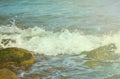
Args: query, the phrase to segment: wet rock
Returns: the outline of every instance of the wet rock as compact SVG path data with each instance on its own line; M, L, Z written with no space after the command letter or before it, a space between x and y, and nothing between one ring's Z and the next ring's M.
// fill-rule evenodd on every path
M16 41L12 39L3 39L1 40L0 41L0 47L3 48L7 48L5 47L9 46L10 43L16 43Z
M23 30L28 29L28 26L18 26L19 29Z
M115 74L117 75L110 76L106 78L103 79L120 79L120 74Z
M3 68L5 69L0 69L0 79L18 79L15 73L11 71L8 69L7 69Z
M63 76L59 79L69 79L67 77Z
M41 79L45 76L47 75L44 74L32 73L30 74L25 74L24 77L26 79Z
M84 65L90 67L96 67L101 65L102 63L98 61L93 60L89 60L85 62Z
M16 67L20 67L23 68L21 67L27 68L33 64L34 62L34 57L30 52L30 51L20 48L12 47L10 48L0 49L0 68L4 68L15 69Z
M115 53L115 50L118 48L115 46L116 45L112 43L104 46L102 46L97 48L90 51L81 52L83 53L81 54L85 54L88 59L84 64L86 66L91 67L100 66L104 64L102 63L108 62L112 60L117 60L119 57L119 55Z
M16 41L12 39L2 39L1 42L3 45L6 45L10 42L16 43Z
M114 45L116 44L111 43L111 44L99 47L99 48L94 49L90 51L83 52L82 54L86 54L88 58L94 59L98 61L101 61L114 59L118 58L118 55L115 54L115 50L118 48Z

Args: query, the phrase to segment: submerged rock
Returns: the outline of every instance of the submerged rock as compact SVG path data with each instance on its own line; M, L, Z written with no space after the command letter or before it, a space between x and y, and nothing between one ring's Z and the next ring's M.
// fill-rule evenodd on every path
M40 74L36 73L32 73L30 74L25 74L24 77L26 79L43 79L44 76L48 76L47 75L43 74L38 73Z
M85 65L91 67L96 66L100 66L102 62L106 62L108 60L115 60L119 58L119 55L114 53L116 52L114 51L118 48L115 46L116 45L112 43L104 46L102 46L97 48L90 51L81 52L83 53L81 54L85 54L89 60L85 62Z
M61 78L59 79L69 79L65 76L61 76Z
M99 47L99 48L94 49L90 51L83 52L83 54L86 54L88 58L94 59L100 61L112 59L115 59L117 55L115 54L115 50L118 48L114 45L116 44L111 43L111 44Z
M24 30L30 28L27 26L18 26L19 29Z
M103 79L120 79L120 74L116 74L111 76L110 76L106 78Z
M93 60L89 60L85 62L84 65L89 67L93 67L100 66L102 63L98 61Z
M7 68L11 69L16 67L20 67L21 66L22 67L23 66L27 68L27 67L31 66L34 62L34 58L32 54L31 55L30 51L20 48L12 47L10 48L0 49L0 68Z
M8 69L7 69L3 68L5 69L0 69L0 79L18 79L15 73L11 71Z

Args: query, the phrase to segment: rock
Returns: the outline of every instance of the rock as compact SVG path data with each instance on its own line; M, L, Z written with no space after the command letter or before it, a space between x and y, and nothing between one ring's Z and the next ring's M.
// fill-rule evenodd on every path
M98 61L93 60L89 60L85 62L84 65L90 67L96 67L101 65L102 63Z
M32 73L30 74L25 74L24 77L26 79L43 79L44 76L48 76L47 75L43 74L38 73L40 74L36 73Z
M115 50L118 48L115 46L116 45L112 43L104 46L102 46L97 48L90 51L81 52L83 53L81 54L85 54L88 59L84 64L86 66L90 67L94 67L104 65L103 63L108 62L111 60L117 60L119 57L119 55L115 53Z
M116 56L119 56L114 53L117 48L115 45L116 44L111 43L111 44L99 47L90 51L83 52L82 54L86 54L88 58L94 59L98 61L102 61L107 60L116 59L116 57L119 58Z
M69 79L67 77L63 76L59 79Z
M110 76L106 78L103 79L120 79L120 74L116 74L111 76Z
M2 39L0 43L1 47L4 48L10 45L8 44L10 43L16 43L16 41L12 39Z
M27 26L18 26L19 29L24 30L30 28Z
M32 54L31 55L30 51L20 48L12 47L10 48L0 49L0 68L9 68L10 69L14 67L20 67L21 66L22 67L23 66L27 68L27 67L31 66L34 62L34 58Z
M3 68L5 69L0 69L0 79L18 79L15 73L11 71L8 69L7 69Z

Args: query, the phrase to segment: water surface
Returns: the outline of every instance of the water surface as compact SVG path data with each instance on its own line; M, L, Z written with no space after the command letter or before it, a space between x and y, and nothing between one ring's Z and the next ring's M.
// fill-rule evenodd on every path
M115 44L117 48L115 52L115 53L119 54L120 52L120 17L120 1L116 0L8 0L0 0L0 46L5 47L3 48L10 47L18 47L30 50L34 55L38 54L38 55L42 54L46 56L42 58L38 56L34 56L36 57L36 62L29 71L23 72L17 76L21 77L21 79L38 79L38 77L33 78L27 77L25 78L25 75L28 74L34 73L39 74L45 74L47 75L42 78L45 79L114 79L118 78L119 79L120 70L119 65L119 57L116 63L115 61L112 62L101 62L105 64L97 66L93 67L85 66L85 62L89 60L86 56L81 55L81 52L93 50L102 46L107 45L111 43ZM3 38L4 39L10 40L6 46L2 43ZM58 56L60 55L64 56L62 57Z

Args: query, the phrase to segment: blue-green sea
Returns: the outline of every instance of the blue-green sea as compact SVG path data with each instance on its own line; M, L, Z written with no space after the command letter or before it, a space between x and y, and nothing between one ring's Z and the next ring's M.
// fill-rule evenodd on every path
M115 60L110 60L106 58L108 57L110 52L113 51L112 48L108 49L107 48L106 44L109 48L109 44L113 43L116 47L114 54L120 54L120 1L118 0L0 0L0 47L6 48L9 47L17 47L26 49L32 51L32 54L35 55L36 61L36 63L32 66L30 70L21 72L18 76L21 79L41 79L40 77L36 76L34 78L26 75L31 74L43 74L45 75L41 78L43 79L120 79L120 61L119 57ZM89 54L85 54L81 53L85 51L90 51L92 50L98 53L93 55L93 58L89 59ZM10 41L5 45L1 41L5 39ZM92 62L88 63L91 65L86 64L87 62L93 60L96 62ZM100 48L100 51L95 49ZM103 53L107 53L107 55L105 54Z

